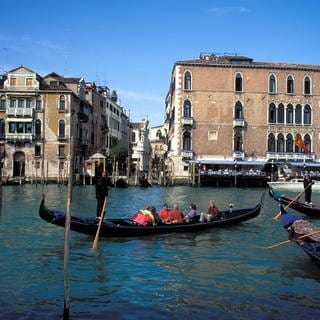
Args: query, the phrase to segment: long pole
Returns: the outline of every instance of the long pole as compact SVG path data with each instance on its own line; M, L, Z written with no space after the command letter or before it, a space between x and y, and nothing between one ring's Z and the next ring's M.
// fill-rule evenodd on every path
M70 300L69 295L69 277L68 273L69 269L69 263L70 241L70 227L71 217L70 210L72 198L73 174L73 161L74 155L73 157L74 147L74 139L75 138L71 137L70 150L69 152L70 156L69 170L68 189L67 199L66 216L65 228L64 241L64 306L63 319L69 319Z

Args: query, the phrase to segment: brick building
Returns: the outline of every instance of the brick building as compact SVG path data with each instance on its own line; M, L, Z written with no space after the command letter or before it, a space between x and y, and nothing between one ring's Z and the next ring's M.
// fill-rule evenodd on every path
M236 160L239 167L245 164L254 166L271 160L292 162L298 164L319 165L317 156L320 150L319 140L320 106L320 65L309 65L284 63L256 62L247 57L234 55L201 54L199 59L176 62L173 67L170 86L166 99L166 119L168 147L167 162L171 168L171 175L176 179L188 177L190 161L200 164L234 164ZM298 132L312 153L306 153L294 143Z

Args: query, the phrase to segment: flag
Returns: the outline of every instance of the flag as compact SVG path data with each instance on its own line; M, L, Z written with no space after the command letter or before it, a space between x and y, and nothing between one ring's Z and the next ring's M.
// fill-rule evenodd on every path
M296 134L295 139L295 145L296 145L304 150L306 153L310 153L310 151L304 142L300 134Z

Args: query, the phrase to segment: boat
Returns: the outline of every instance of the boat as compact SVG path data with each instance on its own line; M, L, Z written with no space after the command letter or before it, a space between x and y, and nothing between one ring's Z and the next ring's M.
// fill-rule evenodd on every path
M199 222L199 214L195 220L196 221L173 224L160 223L154 226L140 226L130 219L115 218L105 219L102 221L99 235L101 237L134 237L143 236L166 233L181 233L205 230L216 227L223 227L232 225L252 219L258 216L263 205L264 198L264 194L263 192L258 203L251 207L236 209L232 208L221 211L223 217L209 222ZM79 217L71 216L70 229L77 232L95 237L99 222L95 217ZM39 209L39 214L42 219L52 224L63 227L65 226L66 216L64 212L53 209L46 208L43 197Z
M269 187L271 187L277 189L283 189L297 191L303 191L304 187L303 182L303 178L296 178L285 181L283 181L277 180L279 181L268 182ZM319 190L320 192L320 181L316 180L313 180L314 184L312 186L312 190Z
M301 249L315 262L320 266L320 228L313 224L307 221L302 217L296 214L290 213L282 208L281 211L280 222L282 226L286 229L289 234L289 241L295 242L298 246Z
M269 194L271 198L272 198L281 204L294 210L309 216L318 217L320 217L320 207L319 205L311 204L307 204L304 202L299 201L299 197L297 197L293 198L279 193L274 191L273 188L269 188Z

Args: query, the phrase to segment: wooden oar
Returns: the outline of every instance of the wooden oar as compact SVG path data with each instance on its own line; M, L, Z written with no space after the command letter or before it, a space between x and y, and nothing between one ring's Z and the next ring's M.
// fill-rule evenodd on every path
M312 183L311 183L305 188L304 188L302 192L301 192L294 198L292 200L284 209L285 210L294 202L301 196L310 185L312 185ZM280 211L277 215L273 217L274 220L278 220L282 213L281 210Z
M101 212L99 224L97 230L96 235L94 240L92 249L95 250L97 248L99 236L100 231L102 223L104 218L106 205L107 201L107 197L105 197L103 207Z
M294 240L289 240L291 239L287 240L281 242L274 245L273 245L266 247L263 248L267 249L271 249L287 243L289 243L293 241L296 241ZM320 233L320 230L316 230L318 231L315 231L311 233L298 237L297 239L303 239L313 235L316 234Z

